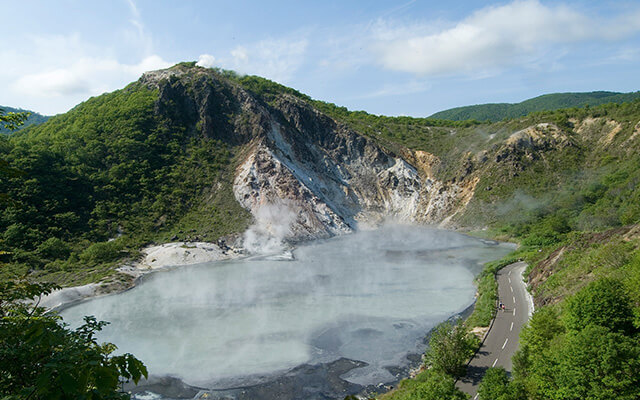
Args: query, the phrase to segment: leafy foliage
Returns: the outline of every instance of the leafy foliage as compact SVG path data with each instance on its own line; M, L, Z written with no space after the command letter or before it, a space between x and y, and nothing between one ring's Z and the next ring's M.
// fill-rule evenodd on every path
M18 127L24 124L26 120L28 120L30 113L13 109L5 110L4 108L0 108L0 133L6 133L6 131L12 131L18 129Z
M85 323L75 330L69 330L55 313L49 313L28 301L50 292L57 287L52 284L35 283L23 280L0 282L0 395L4 399L128 399L129 395L118 390L122 379L137 383L143 376L147 378L147 370L143 363L130 354L113 356L116 346L109 343L99 344L95 336L107 323L98 321L93 317L85 317Z
M463 376L466 372L466 363L474 354L479 345L479 339L474 335L468 331L461 319L455 324L449 321L445 321L439 325L432 331L429 343L429 347L425 355L425 363L436 371L440 371L450 376L457 377Z
M523 392L523 388L510 382L510 379L505 369L501 367L496 368L489 368L486 372L478 388L479 400L520 400L526 398Z
M407 379L400 382L399 387L395 391L379 397L380 400L462 400L468 399L468 396L456 388L454 378L441 372L433 370L427 370L417 375L415 379Z
M630 333L634 330L633 323L633 315L629 298L621 282L610 278L605 278L593 282L567 300L565 308L565 323L568 329L579 331L590 325L598 325L616 332Z

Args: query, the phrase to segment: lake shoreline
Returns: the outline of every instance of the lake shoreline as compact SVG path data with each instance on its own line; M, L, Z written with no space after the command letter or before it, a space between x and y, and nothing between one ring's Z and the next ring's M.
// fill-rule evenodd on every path
M142 257L134 262L126 262L116 268L117 273L126 276L126 280L116 282L100 282L77 286L65 287L54 291L48 295L42 296L38 305L50 310L61 311L67 308L88 300L104 296L122 293L136 287L144 276L154 272L209 262L239 259L247 256L242 250L209 242L170 242L146 247L141 250Z
M238 259L250 256L243 247L228 246L224 243L204 242L170 242L161 244L148 246L140 250L142 255L139 259L132 262L124 262L114 270L127 278L123 281L117 282L95 282L77 286L63 287L39 298L38 305L50 310L59 311L91 299L125 292L134 288L138 285L142 277L150 273L165 270L214 261L220 261ZM470 237L486 244L504 244L509 243L483 238L475 237L467 234L465 229L443 229ZM296 246L301 244L321 241L327 239L314 239L309 241L295 242ZM289 252L293 249L293 245L287 245L281 250Z
M277 382L278 387L289 386L294 394L294 387L298 387L303 381L321 388L321 392L331 391L331 385L336 385L334 395L339 397L347 394L380 393L388 390L420 366L422 352L428 341L431 329L420 339L415 344L422 343L420 350L410 350L402 356L402 361L384 367L393 378L374 385L358 385L340 377L353 369L368 365L361 361L345 358L331 362L322 362L318 364L300 364L288 370L282 370L264 375L259 383L252 379L247 381L256 383L238 387L232 386L226 389L204 389L188 385L179 379L169 376L154 376L142 385L127 389L140 393L149 390L164 388L160 394L171 397L176 390L191 393L195 390L212 395L231 395L239 399L252 397L243 397L245 393L261 394L259 398L276 399L282 395L263 396L265 390L271 390ZM215 244L207 243L196 244L188 243L175 243L149 247L144 250L144 257L136 263L120 266L119 271L132 277L131 284L120 290L102 294L93 293L89 290L80 291L79 299L68 298L66 302L57 306L57 311L98 296L124 292L135 287L153 272L173 270L187 265L205 263L209 261L217 261L247 258L246 254L241 251L225 251ZM466 318L472 311L476 300L475 295L472 302L446 319ZM500 246L499 242L485 240L464 235L486 245ZM435 248L429 252L446 252L456 248L455 246L441 249ZM387 254L397 258L401 251L387 250ZM315 374L318 379L311 382L308 377ZM279 258L259 256L257 260L268 258ZM355 365L345 371L345 365ZM425 255L417 249L416 255ZM179 265L174 263L187 260ZM79 288L66 288L71 290Z

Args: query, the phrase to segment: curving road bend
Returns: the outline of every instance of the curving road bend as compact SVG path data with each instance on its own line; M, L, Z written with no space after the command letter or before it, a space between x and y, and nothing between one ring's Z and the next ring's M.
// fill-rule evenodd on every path
M523 278L523 273L526 267L525 262L516 262L505 267L498 272L497 276L499 300L506 305L506 311L499 311L481 347L469 364L466 377L460 379L456 385L464 392L471 395L473 400L477 399L477 392L478 386L487 369L491 367L503 367L511 373L512 365L511 358L517 349L519 335L522 327L533 311L533 306L530 296L527 291Z

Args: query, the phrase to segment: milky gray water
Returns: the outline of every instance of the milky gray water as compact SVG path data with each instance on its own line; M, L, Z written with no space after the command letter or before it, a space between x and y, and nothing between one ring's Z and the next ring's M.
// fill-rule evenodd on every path
M258 257L175 268L150 274L136 288L120 294L94 299L66 309L60 314L73 326L77 326L84 315L94 315L100 320L111 321L99 338L116 344L121 352L131 352L144 361L152 375L173 375L190 384L208 387L245 383L248 376L277 373L304 363L330 362L341 357L367 362L369 366L352 370L342 378L363 385L394 380L385 367L406 365L406 354L424 351L423 337L434 325L465 309L473 302L475 290L472 280L481 268L481 263L501 257L512 250L511 246L490 244L452 232L421 227L393 226L374 231L366 231L298 247L293 253L293 260L274 257Z

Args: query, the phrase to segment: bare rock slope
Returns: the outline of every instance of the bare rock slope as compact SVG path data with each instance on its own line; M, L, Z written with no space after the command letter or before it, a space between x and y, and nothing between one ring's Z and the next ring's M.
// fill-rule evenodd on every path
M174 117L198 122L192 125L197 133L240 146L241 151L233 182L233 192L238 202L252 213L269 235L298 240L332 236L348 232L360 225L375 224L388 218L403 222L443 223L467 204L473 191L473 181L460 183L441 182L434 177L433 169L439 162L437 157L427 152L406 150L402 156L385 149L372 140L349 129L293 95L281 95L269 103L233 82L205 69L184 71L178 68L147 73L141 79L142 83L159 90L158 111L171 115L176 113L170 107L181 109Z

